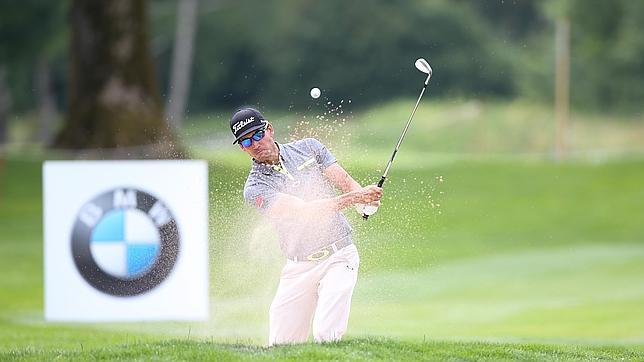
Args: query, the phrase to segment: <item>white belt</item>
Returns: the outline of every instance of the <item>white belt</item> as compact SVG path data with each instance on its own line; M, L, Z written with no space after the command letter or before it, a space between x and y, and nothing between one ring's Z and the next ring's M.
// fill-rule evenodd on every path
M334 253L343 248L347 246L352 244L351 237L347 236L310 254L306 256L302 257L294 256L286 258L295 262L308 261L318 261L323 260L327 258Z

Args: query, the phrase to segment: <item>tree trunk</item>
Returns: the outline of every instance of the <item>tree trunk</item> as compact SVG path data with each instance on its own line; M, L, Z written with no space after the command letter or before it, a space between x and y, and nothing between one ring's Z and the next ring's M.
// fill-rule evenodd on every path
M198 0L179 0L178 4L177 23L170 83L169 88L169 97L167 102L166 117L169 125L176 129L180 129L184 113L189 92L193 52L194 36L197 23L197 18Z
M569 89L570 67L570 21L565 17L559 17L556 22L555 45L555 117L556 120L555 155L556 160L562 160L565 156L567 148L567 142L569 123Z
M71 28L69 98L69 116L54 143L57 147L77 149L127 147L154 144L162 144L172 148L175 138L163 120L161 101L157 85L155 69L149 47L148 26L145 0L72 0L70 18ZM149 157L164 157L169 155L159 154Z
M35 81L38 101L40 124L40 131L38 137L39 141L46 145L51 141L52 129L57 116L57 110L51 84L51 71L48 60L46 56L41 56L37 66Z
M7 74L5 65L0 64L0 146L8 142L8 123L11 104L11 100L10 91L6 79Z

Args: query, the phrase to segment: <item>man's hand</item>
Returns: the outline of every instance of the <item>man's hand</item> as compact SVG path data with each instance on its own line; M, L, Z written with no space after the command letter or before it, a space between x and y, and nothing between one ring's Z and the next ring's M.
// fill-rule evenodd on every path
M379 187L374 185L370 185L365 187L358 191L359 197L363 201L356 204L356 209L360 214L369 216L375 214L378 209L380 205L380 200L382 196L383 190Z
M354 198L354 204L370 204L373 202L379 201L381 198L383 193L383 189L375 185L369 185L364 187L359 190L355 191Z
M361 214L371 215L376 212L380 204L379 200L382 195L382 189L375 186L368 186L364 188L357 182L337 163L335 163L326 168L324 172L326 177L346 194L338 198L337 209L343 209L351 206L355 206L356 210ZM376 199L375 201L365 202L365 200L372 200Z

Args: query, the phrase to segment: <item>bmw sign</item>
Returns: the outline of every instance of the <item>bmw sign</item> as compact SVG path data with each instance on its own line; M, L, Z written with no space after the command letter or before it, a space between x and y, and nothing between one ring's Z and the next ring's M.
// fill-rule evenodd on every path
M51 321L106 321L205 320L209 315L208 180L207 162L199 160L130 160L126 161L47 161L43 164L45 319Z
M180 234L171 212L162 201L144 191L133 188L115 188L96 197L81 208L73 228L71 246L73 258L78 271L89 284L104 293L119 296L130 296L144 293L160 284L169 274L175 265L180 247Z

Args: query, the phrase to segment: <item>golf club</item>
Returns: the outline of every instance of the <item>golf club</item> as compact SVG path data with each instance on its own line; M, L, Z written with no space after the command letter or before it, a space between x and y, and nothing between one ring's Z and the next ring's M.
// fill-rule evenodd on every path
M399 139L388 163L377 185L377 186L382 188L394 159L405 136L415 113L427 87L432 74L432 69L428 62L423 58L418 58L415 63L415 67L420 71L426 74L428 74L416 103L410 116ZM369 217L377 208L366 204L364 207L363 217L366 221ZM367 209L371 207L371 211Z

